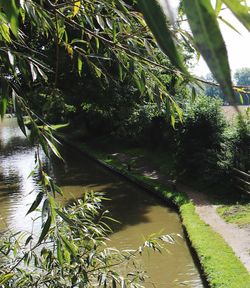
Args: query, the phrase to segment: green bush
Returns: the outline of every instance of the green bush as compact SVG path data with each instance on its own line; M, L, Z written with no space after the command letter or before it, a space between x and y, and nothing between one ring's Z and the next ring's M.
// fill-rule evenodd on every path
M234 124L232 129L233 131L233 136L230 144L233 161L233 165L240 169L244 170L245 171L249 171L250 169L250 116L247 112L246 115L242 115L238 117L238 118Z
M121 138L126 138L135 141L142 140L142 138L147 139L145 140L149 141L149 131L151 126L152 120L158 112L158 110L156 104L152 103L145 103L142 105L136 105L131 113L117 128L113 133L116 137Z
M178 130L177 143L178 147L177 154L177 165L178 171L183 172L189 175L198 176L204 178L210 178L215 176L219 168L220 158L223 151L222 147L225 140L224 132L226 127L226 122L221 111L221 100L216 99L205 96L199 96L194 102L188 101L184 108L184 114L183 125L180 125Z

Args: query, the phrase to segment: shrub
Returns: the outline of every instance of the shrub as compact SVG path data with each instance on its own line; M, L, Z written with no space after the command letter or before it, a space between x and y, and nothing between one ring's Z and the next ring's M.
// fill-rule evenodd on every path
M231 142L231 149L233 157L233 165L240 169L241 169L245 171L249 171L250 169L250 116L247 111L246 115L242 115L238 117L238 118L234 124L233 135Z
M178 147L177 154L177 167L180 172L184 171L189 175L198 176L204 179L214 177L218 171L221 154L223 150L222 147L225 140L224 132L226 127L226 122L221 111L221 100L216 99L205 96L199 96L194 102L188 101L184 108L184 114L183 125L180 125L178 132L177 142Z
M121 122L116 131L114 131L114 135L119 138L125 138L129 139L133 141L141 140L143 138L147 140L149 140L149 131L151 126L152 120L154 117L158 112L158 110L156 104L152 103L145 103L142 105L136 105L131 113L128 117L128 118Z

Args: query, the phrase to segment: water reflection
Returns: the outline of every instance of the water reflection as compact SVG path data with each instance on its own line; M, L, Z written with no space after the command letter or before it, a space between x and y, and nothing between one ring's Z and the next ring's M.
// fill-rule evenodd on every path
M37 188L36 182L31 178L27 178L34 167L34 147L29 146L22 133L17 126L15 119L6 119L0 123L0 209L0 215L1 219L0 226L0 230L5 230L10 229L16 231L22 230L23 231L31 231L32 218L37 217L35 213L30 217L25 217L29 206L34 199L34 194L29 193ZM40 223L36 223L36 225L40 225Z

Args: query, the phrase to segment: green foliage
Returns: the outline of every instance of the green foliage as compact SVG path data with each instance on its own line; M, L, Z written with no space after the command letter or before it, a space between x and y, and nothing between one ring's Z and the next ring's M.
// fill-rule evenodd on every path
M243 85L247 86L250 85L250 68L244 67L246 68L243 68L237 69L234 75L234 78L237 85Z
M72 237L79 232L80 222L77 230L70 230L57 221L55 204L50 196L60 192L50 177L45 173L39 150L39 144L49 158L51 151L60 157L52 130L37 113L32 112L31 104L45 116L55 121L80 108L91 107L91 111L101 115L100 119L112 117L115 112L110 109L105 110L110 103L96 108L94 104L81 100L85 95L79 92L85 88L83 80L91 78L102 87L102 91L111 91L113 85L124 84L125 89L131 85L136 91L133 95L148 99L147 104L154 99L159 109L164 109L169 114L172 125L176 126L178 117L182 120L182 112L176 99L175 89L169 88L163 75L170 75L178 85L192 82L196 86L197 80L189 76L179 59L188 59L186 53L198 48L210 67L213 73L230 100L234 100L226 51L216 19L221 6L217 5L216 14L208 0L196 1L193 8L193 1L184 1L184 9L180 9L180 17L187 16L194 35L182 30L178 20L175 24L166 22L164 13L155 6L156 2L151 0L153 10L143 9L145 19L152 30L153 34L149 31L142 14L138 12L135 2L129 4L122 0L89 1L83 0L72 3L67 1L0 1L0 40L1 44L0 55L1 63L0 67L1 89L0 113L2 118L11 103L12 104L22 131L36 147L36 161L42 192L31 207L32 211L44 199L42 213L45 220L42 228L39 242L43 242L50 237L55 240L57 250L44 249L37 266L45 273L34 276L22 268L18 270L14 263L11 269L6 268L0 282L13 284L16 280L21 285L29 285L47 280L48 271L56 269L49 279L52 287L66 287L64 280L68 286L78 285L75 277L81 277L81 281L87 281L84 274L75 274L81 262L78 246L84 241L84 234L80 239ZM139 104L145 103L137 99L121 118L117 117L117 128L125 118L132 128L138 123L146 126L151 116L151 110L144 114L140 109L136 110ZM246 11L247 5L230 6L231 1L223 1L248 28ZM33 259L37 260L32 249L18 258L28 264ZM107 279L107 270L95 280L105 287ZM23 119L24 115L30 118L30 134L27 135ZM215 146L205 146L206 150L218 150L217 132L215 132ZM41 105L27 96L32 92L39 95ZM65 260L65 278L60 276L60 265ZM69 101L72 92L81 97L79 101ZM159 27L152 19L152 13L157 11ZM163 55L158 48L158 44L169 57L163 63ZM106 265L110 261L97 252L97 256ZM11 239L5 243L7 251L16 254L15 248L8 250ZM114 280L124 288L124 281L120 278ZM66 234L59 238L54 238L58 231ZM115 108L125 104L120 98ZM146 0L141 5L145 8ZM16 276L19 272L21 281ZM52 281L60 281L56 285ZM113 93L122 97L123 94ZM39 87L45 87L43 92ZM44 215L48 209L49 215ZM65 233L70 231L74 234Z
M186 74L186 70L184 66L182 58L176 49L176 45L172 37L171 32L169 28L168 21L169 21L164 13L163 8L157 0L147 0L149 1L138 0L138 4L142 11L144 15L146 21L148 25L155 37L160 48L169 58L172 63L179 69ZM154 20L157 19L157 21Z
M250 68L248 68L244 67L246 68L237 69L234 74L234 78L236 85L243 86L250 86ZM250 93L242 93L240 88L240 90L237 94L238 102L239 104L248 105L250 104Z
M143 141L144 139L149 141L148 136L148 132L150 128L152 121L153 118L158 114L158 110L156 104L154 103L146 103L143 105L144 104L139 105L137 104L127 119L124 119L120 124L116 131L114 132L114 136L131 141Z
M184 109L184 115L183 126L179 127L179 135L177 140L178 146L177 156L178 170L187 172L188 175L195 175L203 178L203 180L207 177L213 177L215 172L216 174L219 168L218 166L219 158L222 152L222 144L224 141L223 133L226 126L226 123L220 108L221 104L220 100L203 96L197 97L195 102L189 101Z
M247 4L247 2L243 2L230 0L224 0L221 2L224 2L228 7L235 15L242 24L249 30L250 30L250 23L249 8Z
M39 115L41 115L44 120L50 123L64 123L69 120L70 116L72 116L76 111L76 106L69 104L67 104L65 99L66 97L61 90L49 87L39 87L33 91L27 92L26 99L29 107Z
M220 84L221 88L227 96L229 100L229 102L234 103L234 93L232 87L231 74L227 56L227 52L225 44L222 36L220 31L215 12L210 1L208 0L197 0L193 1L189 0L184 0L184 6L192 32L194 36L194 40L204 58L218 83Z
M250 76L249 78L250 73L248 68L241 68L243 69L238 69L234 74L234 81L238 88L237 89L235 95L235 100L238 106L239 105L248 105L249 103L249 91L241 88L241 87L245 86L249 86L250 82ZM209 85L205 84L204 87L204 94L208 96L222 99L224 105L228 105L228 100L225 94L222 90L217 84L212 75L213 74L208 74L205 78L205 80L211 83L215 83L215 85ZM200 92L203 93L203 91Z
M245 117L241 115L242 116L235 120L237 121L233 124L232 130L231 145L230 145L233 157L233 162L236 167L243 170L244 171L249 171L250 167L250 156L249 152L250 142L250 118L248 113L246 111L246 113Z

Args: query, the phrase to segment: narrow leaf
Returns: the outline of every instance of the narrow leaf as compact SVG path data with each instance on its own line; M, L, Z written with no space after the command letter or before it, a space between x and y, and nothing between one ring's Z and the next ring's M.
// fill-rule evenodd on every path
M219 19L225 24L237 33L241 35L239 31L230 23L226 20L220 16L218 16L218 20Z
M26 247L33 238L31 235L26 239L25 244Z
M69 219L67 215L58 209L55 209L56 213L67 223L71 226L75 226L75 224L70 218Z
M221 10L222 6L222 0L216 0L215 12L217 16L218 16Z
M162 8L157 0L138 0L139 7L143 13L145 20L152 32L160 48L169 58L172 63L179 69L183 72L187 74L187 71L183 64L183 60L181 56L178 52L176 46L172 37L172 34L168 27L166 15L164 13Z
M14 57L10 50L8 52L8 56L10 64L13 66L14 66Z
M244 102L242 94L239 94L240 103L243 105Z
M102 29L103 31L105 28L105 23L102 16L101 15L97 15L96 18L96 19L98 23Z
M195 87L192 87L192 99L191 97L192 101L193 102L194 102L196 98L196 91Z
M30 62L30 69L32 77L32 79L34 82L37 78L37 72L36 68L32 62Z
M74 2L73 11L73 17L75 17L78 13L80 11L80 7L81 1L76 1Z
M173 104L176 111L181 122L183 121L183 112L179 105L175 102Z
M234 92L232 88L232 83L230 69L228 61L227 50L219 28L214 9L213 8L209 0L183 0L185 10L192 32L194 36L194 40L215 78L220 85L224 93L228 99L231 103L235 103L235 97Z
M4 284L9 280L15 276L15 274L13 273L7 273L9 274L4 274L0 276L0 285L3 285Z
M248 31L250 31L250 19L249 8L247 4L248 3L244 1L234 0L222 0L226 5L232 12L241 23L245 26Z
M77 255L77 249L75 245L71 242L66 239L66 237L62 236L61 237L61 238L63 242L64 243L66 248L72 255L76 257Z
M63 265L63 260L62 247L61 243L58 239L57 242L57 257L58 261L61 266Z
M78 73L80 77L82 73L82 71L83 63L80 57L78 57Z
M2 121L3 119L3 118L6 112L7 108L7 106L8 102L6 98L1 98L0 101L0 113Z
M52 151L58 158L63 159L61 155L56 147L48 138L43 135L45 140L46 140L48 144Z
M0 6L4 8L3 9L6 15L7 19L10 24L10 26L12 33L16 36L18 36L18 21L19 9L17 8L16 1L14 0L7 0L9 1L4 0L0 0Z
M27 215L32 212L38 207L41 202L43 198L44 194L43 192L39 192L39 193L36 198L34 202L32 204L26 215Z
M41 243L45 237L47 235L51 225L51 216L48 216L47 220L44 225L43 229L39 238L38 243Z

